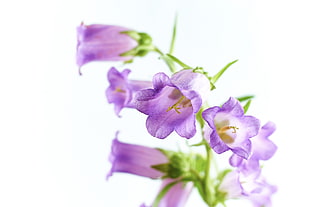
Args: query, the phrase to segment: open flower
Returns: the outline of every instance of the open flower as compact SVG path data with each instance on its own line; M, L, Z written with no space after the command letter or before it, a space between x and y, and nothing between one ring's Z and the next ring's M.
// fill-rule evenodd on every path
M232 151L239 156L245 159L249 157L251 149L251 143L249 139L257 134L259 130L260 126L259 120L254 117L250 116L245 116L243 108L237 99L231 97L222 107L215 106L207 109L203 111L202 115L204 119L207 123L205 130L205 134L209 135L206 139L210 144L210 145L216 153L222 153L228 150Z
M203 74L194 72L190 68L176 73L170 78L163 73L157 73L153 78L153 89L140 90L136 96L136 109L149 116L146 121L146 127L151 135L158 138L165 138L175 130L181 137L190 138L194 136L196 132L195 121L195 115L199 110L207 95L210 90L210 84L208 79Z
M252 145L252 147L250 155L248 159L249 160L245 160L241 157L235 154L233 154L230 158L230 164L235 167L241 168L243 172L247 172L247 174L260 171L260 166L259 161L262 160L267 160L271 158L273 156L277 149L277 147L272 141L268 139L270 135L274 132L276 128L274 123L272 122L267 122L260 130L258 134L259 135L257 135L251 139Z
M169 162L167 158L160 150L144 146L125 143L121 142L115 137L112 144L112 148L110 156L110 161L112 165L111 169L107 176L108 177L112 176L113 172L120 172L134 174L140 176L148 177L154 179L162 177L165 174L151 167L154 165L157 165Z
M128 76L131 71L128 69L126 69L121 72L117 71L116 68L113 67L109 70L108 75L108 80L110 84L106 91L106 95L109 103L113 103L115 105L114 110L115 108L115 113L119 116L120 111L125 107L128 108L135 108L135 105L133 101L136 92L142 89L148 88L152 86L152 82L150 81L146 81L130 80L129 81Z
M121 33L125 31L129 31L129 29L124 27L109 25L94 24L90 25L85 25L82 23L77 29L77 38L78 42L77 45L77 63L79 67L89 62L94 61L126 61L131 60L134 56L122 56L122 54L131 50L138 45L137 41L132 38L126 34Z
M269 207L271 206L271 197L277 190L276 186L268 184L261 174L258 177L250 175L245 175L242 170L238 169L226 174L218 188L218 193L222 195L220 199L224 201L228 199L236 199L241 198L246 199L252 202L253 207L260 207L264 206Z

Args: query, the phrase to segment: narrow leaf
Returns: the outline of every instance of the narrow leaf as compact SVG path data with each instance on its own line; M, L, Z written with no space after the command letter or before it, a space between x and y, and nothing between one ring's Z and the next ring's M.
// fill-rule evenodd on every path
M238 61L239 60L234 60L236 61L233 61L229 63L223 68L215 75L211 78L211 81L213 84L217 82L217 81L223 74L230 66Z
M247 112L250 106L251 102L251 100L248 100L246 104L243 106L244 112L245 114Z
M254 98L254 95L246 95L248 96L237 97L237 99L239 102L243 102Z
M191 67L189 66L174 56L170 54L166 54L166 56L167 56L172 60L181 66L181 67L189 69L193 67Z

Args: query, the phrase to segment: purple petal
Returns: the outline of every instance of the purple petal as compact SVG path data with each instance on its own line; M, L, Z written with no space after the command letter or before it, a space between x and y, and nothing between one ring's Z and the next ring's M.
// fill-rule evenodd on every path
M123 172L151 178L155 179L156 178L160 178L163 174L163 173L151 167L154 165L168 163L167 157L160 151L156 149L144 146L137 145L124 143L115 138L113 141L111 154L110 155L110 161L112 165L111 169L107 177L111 177L114 172Z
M228 112L232 115L235 116L243 116L244 112L243 108L237 99L236 99L232 97L230 97L228 101L223 104L222 109L223 111Z
M130 72L130 70L126 69L121 72L119 72L113 67L109 70L108 75L108 80L110 84L106 91L106 95L109 103L113 103L115 107L115 113L119 116L120 111L125 107L128 108L135 108L134 99L135 94L140 90L146 88L151 87L152 83L149 81L142 81L128 80L128 76Z
M127 61L133 58L130 56L120 56L121 54L130 50L134 48L138 45L136 41L127 35L125 34L121 34L121 32L130 30L127 28L111 25L101 25L97 24L91 25L87 25L81 24L77 29L77 37L78 41L77 46L77 63L80 67L85 64L92 61Z
M253 145L253 157L260 160L267 160L271 158L273 156L277 149L277 147L272 141L268 139L270 135L274 132L276 128L274 123L270 122L267 122L261 129L261 130L257 136L252 139Z
M184 207L193 188L193 183L189 182L186 183L180 182L172 186L162 199L161 199L159 204L158 207ZM173 179L164 179L162 182L161 189L162 189L169 184L175 181L177 181Z

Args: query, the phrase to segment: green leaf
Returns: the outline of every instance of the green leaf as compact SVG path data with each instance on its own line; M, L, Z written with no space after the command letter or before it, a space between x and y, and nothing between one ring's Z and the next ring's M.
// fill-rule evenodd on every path
M247 112L249 108L251 103L251 99L249 100L248 100L246 104L243 106L244 112L245 114Z
M238 61L239 60L234 60L236 61L233 61L229 63L223 68L215 75L210 79L212 80L210 80L212 84L215 84L217 81L229 67Z
M240 102L246 101L250 99L253 99L254 97L254 95L246 95L248 96L237 97L237 100Z
M166 54L166 56L170 58L172 60L178 64L182 67L187 69L191 69L192 67L189 66L174 56L170 54Z

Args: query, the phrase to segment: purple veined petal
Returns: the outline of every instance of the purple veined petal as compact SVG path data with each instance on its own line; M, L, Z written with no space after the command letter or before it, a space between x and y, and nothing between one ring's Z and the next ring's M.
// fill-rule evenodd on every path
M261 169L260 168L259 160L267 160L271 158L274 154L277 148L277 146L267 138L275 131L275 127L274 123L270 122L268 122L262 127L257 136L251 138L252 147L251 148L251 154L247 160L245 160L241 157L235 154L231 156L229 161L232 166L234 167L238 167L239 171L240 169L243 174L259 174Z
M146 81L128 80L128 76L131 70L127 69L126 69L121 72L117 71L116 68L112 67L108 72L108 80L110 84L106 91L106 95L109 103L113 103L114 105L115 113L119 116L120 111L124 108L135 108L134 99L134 97L137 92L138 91L142 89L148 88L152 86L152 82L150 81Z
M183 183L185 182L179 182L171 187L168 191L160 201L158 207L184 207L192 191L193 187L193 183L189 182ZM161 188L159 192L166 186L171 183L176 181L175 179L171 179L167 178L169 179L164 179L162 182Z
M191 69L185 69L187 70L182 70L174 74L171 78L171 82L186 96L186 91L193 91L199 96L200 102L204 103L206 100L211 91L210 86L210 82L206 76L200 73L193 72L193 70ZM188 98L192 100L192 98L188 97L186 98Z
M121 34L121 32L130 30L130 29L123 27L111 25L103 25L97 24L89 25L85 25L82 23L77 29L77 53L76 57L78 66L80 67L89 62L96 61L126 61L134 58L130 56L120 56L121 54L131 50L138 45L137 41L125 34Z
M259 129L259 120L254 117L250 116L244 116L242 107L238 101L234 98L229 98L229 100L224 103L222 107L212 107L207 109L203 111L202 116L209 126L209 130L212 129L212 133L208 132L210 135L209 143L211 147L214 151L218 153L222 153L230 149L232 151L236 154L245 159L249 157L251 150L251 143L249 139L257 134Z
M228 101L223 104L222 109L223 111L228 112L232 115L235 116L242 116L244 115L244 111L242 106L241 105L238 100L232 97L230 97Z
M128 173L140 176L147 177L154 179L159 178L164 175L163 173L151 167L154 165L169 163L168 159L161 151L157 149L139 145L123 143L116 138L113 140L112 147L110 157L109 159L112 164L111 169L106 178L111 177L114 172L119 172Z
M163 73L157 73L153 79L153 89L140 90L135 97L136 109L148 116L146 123L147 131L153 136L159 138L165 138L174 131L182 137L189 138L193 137L196 132L195 119L195 113L198 111L202 104L201 98L197 92L192 90L182 91L177 87L171 83L170 78Z
M244 159L248 159L248 158L250 155L251 148L251 144L250 140L245 140L243 143L236 147L232 148L231 147L231 151Z
M159 91L165 87L166 86L173 86L171 82L169 77L165 74L161 72L156 74L155 74L153 78L153 83L154 89L155 91Z

